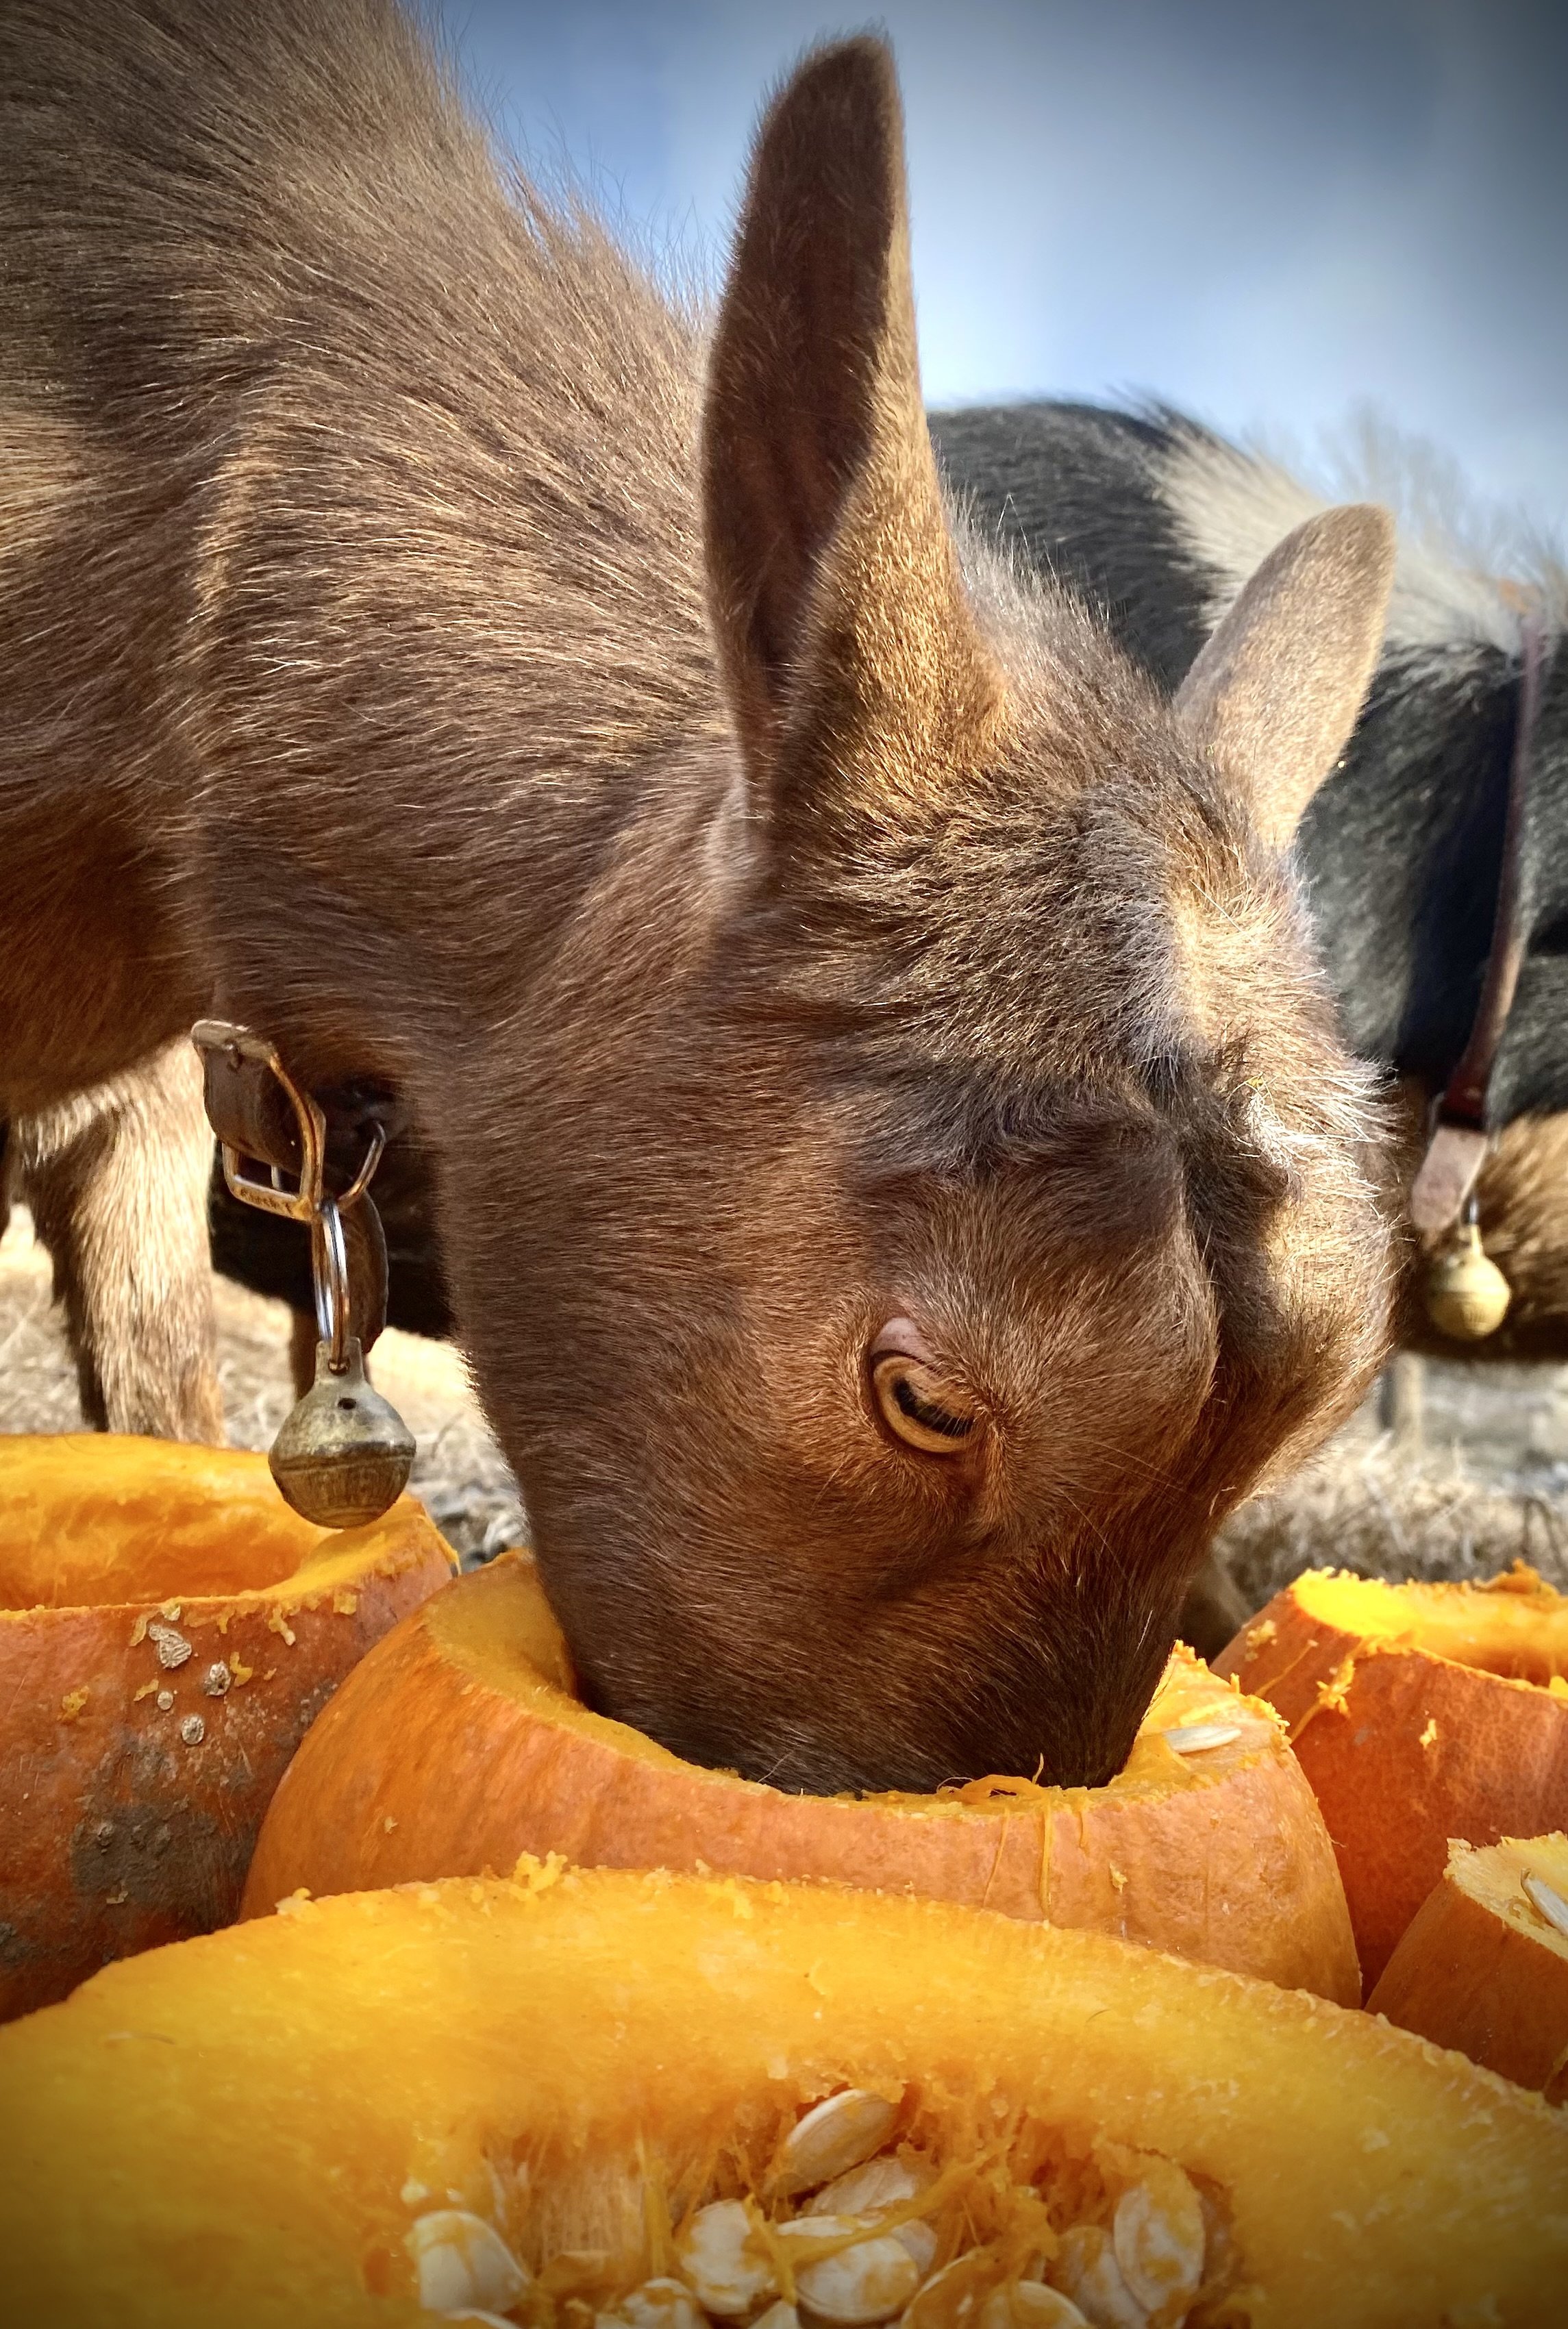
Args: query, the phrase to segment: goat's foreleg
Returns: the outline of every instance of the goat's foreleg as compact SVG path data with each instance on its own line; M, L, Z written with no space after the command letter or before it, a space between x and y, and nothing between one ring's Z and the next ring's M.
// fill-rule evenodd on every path
M98 1429L214 1442L222 1437L207 1213L213 1140L203 1107L201 1065L188 1041L181 1038L137 1068L11 1127L10 1172L14 1194L32 1208L36 1232L52 1258L55 1297L65 1309L86 1420Z

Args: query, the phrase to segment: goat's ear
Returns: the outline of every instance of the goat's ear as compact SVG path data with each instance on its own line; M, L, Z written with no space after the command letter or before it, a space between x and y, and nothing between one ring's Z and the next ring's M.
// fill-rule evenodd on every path
M823 789L939 785L944 767L980 748L997 714L1001 684L974 629L944 514L921 395L910 268L901 111L891 56L881 42L859 38L811 55L772 104L759 131L731 269L711 353L702 446L709 610L755 801L764 815L830 830L836 805Z
M1202 746L1249 791L1263 837L1277 849L1288 846L1311 798L1332 769L1355 728L1381 648L1396 552L1393 523L1385 511L1369 504L1329 508L1295 529L1261 563L1204 646L1175 698L1178 715Z

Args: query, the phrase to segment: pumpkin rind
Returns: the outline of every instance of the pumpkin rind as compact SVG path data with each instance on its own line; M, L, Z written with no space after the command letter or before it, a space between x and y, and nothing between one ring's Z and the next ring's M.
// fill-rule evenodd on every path
M1450 1837L1481 1845L1568 1824L1568 1604L1524 1566L1488 1585L1388 1585L1330 1572L1309 1572L1273 1599L1214 1662L1217 1672L1274 1705L1288 1722L1297 1756L1319 1800L1339 1862L1364 1975L1374 1985L1403 1931L1443 1873Z
M1555 2101L1568 2101L1568 1936L1535 1905L1523 1880L1526 1874L1547 1885L1568 1916L1568 1836L1558 1834L1479 1848L1454 1842L1443 1876L1404 1932L1368 2002L1368 2009Z
M109 1959L210 1928L234 1917L263 1810L300 1738L338 1683L370 1645L451 1576L451 1557L420 1508L407 1498L373 1527L335 1536L302 1523L281 1504L260 1456L137 1438L70 1435L0 1440L0 2017L57 1999Z
M1339 1881L1321 1818L1270 1711L1226 1693L1188 1653L1175 1658L1125 1773L1103 1789L1053 1789L1010 1782L1008 1795L803 1798L686 1763L627 1727L590 1713L572 1697L563 1648L529 1562L511 1555L451 1586L379 1646L322 1717L281 1784L262 1831L245 1897L245 1913L257 1916L301 1886L318 1895L510 1867L521 1853L558 1853L579 1865L710 1871L770 1879L816 1877L989 1907L1014 1917L1096 1928L1355 2004L1361 1992ZM1204 1721L1237 1734L1210 1750L1177 1755L1159 1732Z
M1259 2329L1399 2329L1441 2322L1547 2329L1568 2282L1568 2122L1523 2091L1367 2016L1093 1935L1029 1925L992 1914L817 1885L779 1886L534 1868L520 1882L465 1881L317 1902L109 1968L61 2006L0 2032L0 2118L23 2133L0 2188L0 2249L17 2315L71 2329L231 2329L412 2321L410 2224L430 2206L467 2208L496 2225L532 2269L562 2249L602 2245L606 2224L637 2221L650 2169L677 2223L727 2153L765 2163L798 2113L844 2085L913 2098L936 2153L971 2160L1022 2114L1072 2136L1157 2153L1223 2193Z

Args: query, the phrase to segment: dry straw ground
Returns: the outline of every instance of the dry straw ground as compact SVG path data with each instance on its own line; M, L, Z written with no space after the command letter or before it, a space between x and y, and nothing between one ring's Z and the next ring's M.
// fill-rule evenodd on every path
M1392 1577L1460 1578L1489 1576L1521 1556L1568 1589L1568 1370L1399 1361L1397 1374L1324 1451L1272 1495L1253 1500L1231 1519L1221 1544L1240 1598L1252 1609L1305 1567L1334 1564ZM378 1347L373 1371L378 1384L403 1412L420 1444L413 1485L468 1562L524 1540L526 1527L511 1477L450 1348L391 1332ZM49 1263L20 1211L0 1240L0 1430L64 1431L81 1428L74 1379L51 1297ZM231 1442L256 1448L267 1446L289 1406L287 1310L224 1281L219 1281L222 1378Z

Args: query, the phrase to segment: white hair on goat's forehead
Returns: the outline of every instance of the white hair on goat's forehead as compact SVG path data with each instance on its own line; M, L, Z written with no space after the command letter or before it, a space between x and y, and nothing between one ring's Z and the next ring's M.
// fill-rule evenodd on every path
M1171 995L1177 1018L1176 1040L1217 1055L1236 1046L1246 1061L1246 1128L1261 1154L1287 1167L1313 1153L1366 1140L1378 1071L1345 1052L1337 1042L1327 1051L1315 1044L1311 1076L1305 1079L1289 1069L1296 1010L1304 1000L1320 1005L1322 1028L1334 1024L1329 990L1319 955L1311 941L1303 898L1288 874L1264 889L1241 883L1222 898L1205 882L1177 877L1168 899Z

